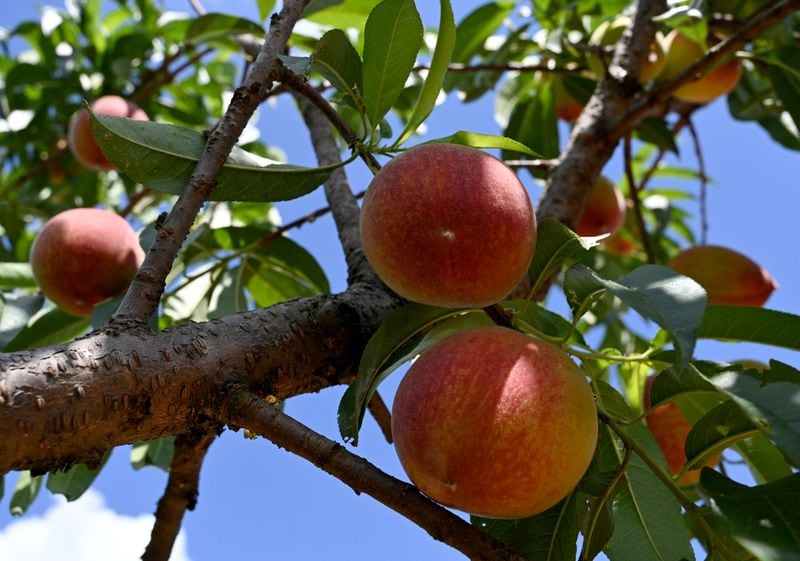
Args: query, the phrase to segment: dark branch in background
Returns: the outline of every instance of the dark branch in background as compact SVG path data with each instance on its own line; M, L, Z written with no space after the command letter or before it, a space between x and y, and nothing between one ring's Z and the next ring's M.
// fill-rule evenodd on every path
M422 527L435 539L456 548L473 561L488 560L524 561L524 558L505 545L427 498L414 486L394 478L382 471L366 460L350 452L341 445L315 432L264 401L244 391L234 390L219 415L218 420L263 436L278 446L307 460L351 487L357 493L365 493Z
M144 187L132 195L130 195L126 206L121 209L117 212L118 215L124 218L128 216L132 212L134 208L142 199L150 194L151 190Z
M632 201L640 239L642 243L647 259L648 263L654 264L657 262L649 233L647 229L643 214L640 194L634 174L632 164L632 156L631 135L629 132L624 139L624 167L629 190L630 197Z
M533 159L531 160L504 160L504 163L512 169L524 169L541 171L546 172L550 171L556 163L556 160L552 159Z
M386 440L389 444L393 443L393 439L391 427L391 413L379 393L376 391L369 400L367 405L370 413L374 418Z
M448 65L447 72L452 73L494 72L501 73L512 71L523 73L537 72L550 73L574 73L579 72L585 68L577 64L571 64L561 67L554 67L542 64L538 65L531 65L509 62L510 63L500 65L496 64L475 64L471 65L458 63L452 63ZM413 71L417 72L430 69L429 65L422 64L414 66Z
M377 278L367 262L361 247L359 224L360 209L343 169L340 167L334 171L324 185L326 199L331 210L348 267L348 285L359 280L379 282ZM310 134L312 144L320 167L341 163L340 153L330 123L322 112L305 97L295 94L302 115Z
M698 162L698 171L700 183L700 191L699 195L701 224L700 239L700 245L705 245L707 241L708 226L707 207L707 192L708 180L705 163L698 132L691 119L687 117L687 127L693 140L696 158Z
M198 428L195 432L178 435L175 441L173 458L170 466L168 482L164 494L160 500L155 515L155 521L150 540L142 556L142 561L168 561L181 526L185 510L194 510L197 502L200 471L210 445L217 436L217 430L205 432Z
M216 184L216 177L251 116L272 86L272 77L279 66L277 55L284 51L288 39L308 0L287 0L279 14L273 16L268 35L245 83L236 89L228 109L218 125L210 135L203 152L193 174L158 233L154 242L112 321L116 323L130 322L143 325L147 319L157 308L172 264L197 215Z
M199 61L205 56L215 50L211 46L195 53L180 65L169 71L167 64L162 64L160 68L150 75L150 79L146 80L134 94L129 98L135 103L140 104L149 98L162 86L173 82L181 72Z

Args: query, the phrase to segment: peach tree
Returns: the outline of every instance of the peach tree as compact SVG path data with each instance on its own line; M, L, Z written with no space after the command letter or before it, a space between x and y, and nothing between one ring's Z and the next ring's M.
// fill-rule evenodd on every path
M0 386L0 473L21 472L3 493L14 514L23 514L44 488L74 501L90 488L113 448L131 444L134 467L155 466L169 473L143 560L167 559L186 511L196 507L199 471L221 431L243 429L249 436L266 438L396 511L471 559L592 559L604 552L611 561L693 559L700 548L712 560L799 560L800 370L777 359L765 364L713 361L696 350L700 340L724 340L800 351L800 315L761 306L777 285L752 255L707 253L705 191L714 170L705 170L694 118L706 104L726 99L731 118L756 123L788 154L800 150L800 0L489 1L457 17L450 0L427 5L401 0L256 0L257 22L234 14L208 13L198 0L187 3L187 13L164 11L155 0L78 0L2 31L0 63ZM594 399L597 434L587 469L540 512L513 519L459 515L355 453L362 421L372 416L392 442L390 415L379 391L382 382L401 366L463 332L480 333L494 323L548 348L579 370ZM352 189L354 181L424 142L493 153L493 164L541 195L535 203L537 227L498 237L504 221L478 220L465 229L470 252L499 254L501 268L504 245L532 244L515 279L486 302L441 308L404 299L385 284L362 252L359 200L369 179ZM58 214L81 206L113 211L132 226L146 255L127 289L78 316L61 309L29 261L42 224ZM454 195L455 184L476 179L447 156L404 170L398 179L407 189L369 218L384 244L389 221L400 265L436 286L449 263L429 253L402 250L429 219L391 216L398 198L420 196L423 178L433 175L443 196L436 211L460 209L474 193ZM339 438L333 441L298 422L281 409L287 399L347 384L338 411ZM346 266L347 288L333 292L315 246L304 247L292 238L293 230L331 213ZM271 139L298 135L307 139L313 165L288 161L279 144L266 144L254 114L280 96L292 100L297 130L273 130ZM61 291L107 273L90 259L52 249L47 257L86 269L47 277ZM285 223L275 205L308 196L322 190L327 207ZM130 119L87 108L106 95L140 106L150 120ZM625 170L608 200L593 203L589 194L615 157ZM533 462L518 480L559 480L560 470ZM470 116L494 103L496 130L472 130ZM435 137L425 136L446 97L452 128ZM603 212L591 221L614 226L586 238L575 233L585 213ZM677 142L687 138L696 145L698 170L683 160ZM88 165L82 147L95 143L107 165ZM560 455L571 459L575 443L564 437ZM70 122L82 110L83 130L70 134ZM662 178L677 178L683 189L658 187ZM734 462L746 466L744 479L728 473ZM462 409L458 418L489 423L491 412L475 419ZM539 403L552 402L543 383ZM455 272L454 286L471 271ZM686 255L695 245L705 257Z

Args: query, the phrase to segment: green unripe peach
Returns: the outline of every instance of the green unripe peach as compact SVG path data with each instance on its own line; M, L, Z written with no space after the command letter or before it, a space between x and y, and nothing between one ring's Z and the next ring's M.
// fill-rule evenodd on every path
M394 291L411 300L440 307L483 307L499 301L515 288L527 271L535 248L536 224L533 206L525 189L514 172L498 159L477 149L451 144L426 144L411 149L393 159L377 173L367 190L362 207L360 228L363 250L369 262L381 279Z
M44 294L66 312L79 316L90 316L95 304L124 292L143 261L144 255L136 234L125 220L112 212L93 208L76 208L59 213L46 222L35 240L31 250L30 261L36 281Z
M595 402L588 383L581 371L561 349L507 328L492 326L468 329L442 340L420 356L409 370L398 388L392 409L392 430L397 452L404 470L421 491L442 504L473 514L495 518L521 518L544 511L563 499L578 483L592 460L598 434Z

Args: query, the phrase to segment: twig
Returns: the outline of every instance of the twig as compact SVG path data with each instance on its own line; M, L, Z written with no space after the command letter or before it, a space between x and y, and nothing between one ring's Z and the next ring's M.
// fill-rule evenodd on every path
M427 531L434 539L444 542L462 552L472 560L496 560L523 561L524 558L508 547L422 495L414 486L403 482L385 473L365 459L350 452L339 444L317 433L245 390L233 389L219 415L219 420L234 426L245 428L268 439L278 446L307 460L351 487L357 493L365 493L404 516Z
M368 410L375 420L386 440L389 444L393 443L393 439L391 427L391 413L380 395L376 390L373 394L367 404Z
M556 163L556 160L552 159L534 159L532 160L504 160L505 164L513 169L525 169L549 172Z
M116 213L120 216L124 218L128 216L133 210L136 204L137 204L145 197L151 193L151 190L148 188L143 188L130 196L126 205Z
M700 194L699 198L700 206L701 229L700 236L700 244L705 246L707 239L708 226L707 203L707 191L708 181L703 153L700 142L699 135L691 119L687 119L687 127L693 140L696 158L698 162L698 168L700 184Z
M514 71L522 73L536 72L555 73L577 73L584 69L579 65L573 63L566 66L559 67L555 67L544 64L532 65L509 62L505 64L475 64L471 65L459 63L452 63L448 65L447 72L453 73L490 72L496 72L500 73L510 71ZM414 66L413 71L417 72L430 69L431 66L424 64Z
M159 501L155 516L155 521L150 540L142 556L142 561L168 561L181 526L182 520L186 510L194 510L197 502L199 477L203 461L211 444L217 435L215 431L182 434L176 437L174 453L167 484L164 494Z
M201 0L189 0L190 5L199 16L206 15L207 11L200 1Z
M216 184L216 177L227 157L251 116L273 83L272 78L278 67L278 55L284 50L288 39L308 0L287 0L279 14L273 15L268 35L245 83L235 90L233 98L225 114L219 124L209 136L205 148L192 176L165 221L140 270L135 277L117 312L111 321L115 323L129 322L143 325L147 319L157 308L172 264L197 215Z
M331 207L327 206L318 209L310 213L284 225L278 228L262 239L261 244L266 245L284 234L288 231L313 222L317 219L325 215L331 211ZM357 200L363 198L366 192L365 190L355 194L354 196Z
M306 80L285 67L281 65L277 79L288 87L308 100L322 112L351 148L357 147L362 140L357 133L339 114L322 94L315 88L308 84ZM359 155L369 168L375 172L382 167L371 153L361 151Z
M496 325L512 329L516 329L509 314L498 304L494 304L483 308L484 311Z
M625 172L629 188L630 195L633 205L637 226L639 230L640 238L647 257L648 263L655 264L656 259L649 233L647 230L643 214L642 204L640 198L639 188L634 175L632 164L631 134L629 133L624 136L624 162Z

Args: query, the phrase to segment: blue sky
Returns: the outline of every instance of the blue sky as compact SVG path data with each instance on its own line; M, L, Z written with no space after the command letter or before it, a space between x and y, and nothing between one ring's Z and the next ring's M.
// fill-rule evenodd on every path
M318 469L262 440L245 440L241 433L226 432L212 447L202 473L198 508L185 517L185 555L181 552L174 559L198 561L280 559L284 561L365 559L394 560L464 560L462 554L432 540L425 532L368 497L355 495L351 489ZM709 243L728 245L754 258L776 278L780 286L767 304L771 308L797 313L800 302L800 269L790 253L796 235L798 154L779 147L757 126L731 120L724 100L719 100L697 113L696 126L700 132L707 168L716 183L709 191ZM27 516L20 521L8 515L8 494L14 478L6 479L6 497L0 505L0 549L10 559L27 559L15 553L20 534L35 521L50 521L51 526L62 526L70 515L86 522L44 540L42 524L32 540L52 541L57 553L26 558L90 559L86 551L70 558L66 542L96 542L111 560L137 559L141 552L121 540L136 533L145 541L148 533L132 529L154 510L167 476L152 467L135 473L130 467L128 448L117 449L96 482L93 493L72 506L76 508L64 519L64 506L44 492ZM283 147L292 163L314 164L306 132L289 99L281 99L275 107L262 107L259 126L266 142ZM331 220L327 216L291 234L314 254L327 272L334 290L345 288L344 261ZM471 131L499 134L488 97L461 109L455 99L448 100L428 121L428 138L443 136L464 127L466 113ZM287 412L326 436L338 440L335 411L344 388L332 388L316 394L294 398L286 404ZM701 341L696 355L721 360L776 358L795 365L800 364L797 353L747 345L736 346ZM367 418L357 452L388 472L405 479L394 452ZM0 26L11 27L19 21L36 17L38 2L8 2L0 13ZM319 190L307 198L279 205L282 216L288 221L326 205ZM256 3L249 0L205 0L206 8L254 17ZM358 161L347 169L355 190L365 188L370 175ZM419 2L426 24L437 24L436 2ZM457 21L482 1L453 1ZM682 165L694 165L693 150L689 140L681 138ZM380 390L389 403L401 375L395 372ZM621 176L621 163L616 156L604 173L615 181ZM166 4L174 10L189 11L188 2L170 0ZM93 529L99 536L120 536L115 540L99 542L87 533ZM558 296L552 295L548 304L557 309L564 309ZM696 184L685 182L673 185L696 191ZM539 192L525 175L533 193ZM22 540L23 547L30 547L31 541Z

